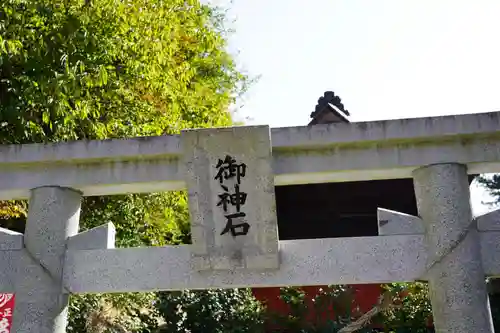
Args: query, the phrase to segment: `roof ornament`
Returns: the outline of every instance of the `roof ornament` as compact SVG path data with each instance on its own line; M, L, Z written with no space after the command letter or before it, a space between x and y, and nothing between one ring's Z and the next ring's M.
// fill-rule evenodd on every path
M336 107L342 112L349 117L350 113L345 109L340 97L335 95L336 94L332 91L326 91L323 96L318 99L318 102L315 108L315 111L311 113L310 117L313 118L317 116L320 112L329 106L329 104L330 104Z

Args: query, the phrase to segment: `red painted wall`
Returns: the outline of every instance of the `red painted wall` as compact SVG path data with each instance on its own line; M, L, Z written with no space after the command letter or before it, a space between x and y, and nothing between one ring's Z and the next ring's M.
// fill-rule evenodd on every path
M357 315L367 312L372 309L374 305L376 305L382 292L382 287L378 284L369 284L365 285L350 285L354 293L353 308L353 314L356 315L355 311L356 307L359 307L359 311ZM285 315L289 313L289 310L287 306L280 298L280 288L254 288L252 291L256 299L267 305L267 308L273 312ZM305 291L307 296L306 298L310 305L312 305L312 300L319 292L320 288L326 289L326 286L306 286L301 288ZM314 306L309 306L310 312L308 315L308 320L317 320L318 314L314 313ZM333 309L329 309L327 317L321 316L319 317L323 320L334 319L335 315ZM432 327L433 323L432 314L427 323L428 327ZM374 327L379 327L375 322Z
M377 302L382 290L380 284L372 284L368 285L353 285L351 286L354 293L354 299L353 310L358 306L361 313L369 311ZM280 288L254 288L252 290L255 298L267 305L268 309L276 313L287 314L289 310L287 306L280 298ZM306 286L301 288L306 292L308 302L312 304L312 300L319 292L320 288L326 289L326 286ZM314 312L314 307L310 306L311 312L308 316L310 318L317 318ZM331 311L327 319L333 319L335 315L333 311Z

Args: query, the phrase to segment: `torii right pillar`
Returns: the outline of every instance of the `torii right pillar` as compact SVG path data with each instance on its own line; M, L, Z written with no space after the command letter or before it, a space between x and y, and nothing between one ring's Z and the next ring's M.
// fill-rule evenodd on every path
M414 171L413 176L419 214L423 221L425 229L425 237L429 255L429 270L427 275L435 328L437 333L494 333L488 297L484 271L482 265L479 234L472 217L470 202L470 193L466 165L451 163L433 165L420 168Z

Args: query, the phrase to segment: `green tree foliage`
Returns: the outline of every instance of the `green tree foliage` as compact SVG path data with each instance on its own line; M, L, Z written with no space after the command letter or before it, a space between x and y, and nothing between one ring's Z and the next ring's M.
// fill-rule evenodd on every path
M227 110L245 82L245 77L236 70L232 57L225 51L224 27L221 15L209 7L200 5L198 1L162 0L94 0L86 4L84 0L5 0L0 5L0 66L2 75L0 83L0 122L1 126L0 139L2 143L46 142L89 138L94 139L169 134L178 132L181 128L229 125L230 119Z
M497 205L500 201L500 174L494 174L492 175L487 175L476 177L476 179L480 185L481 185L486 189L488 190L489 194L493 197L494 201L489 204Z
M223 12L193 0L5 0L0 2L0 144L41 143L85 139L100 139L173 134L184 128L231 125L230 106L245 89L249 79L236 68L233 57L226 52L226 30ZM176 244L189 242L189 228L185 193L158 193L85 198L80 224L83 230L111 221L117 228L117 246L134 246ZM120 324L128 330L147 332L153 324L152 304L156 294L78 295L72 298L69 332L85 332L92 318L103 318L89 315L97 311L106 312L112 320L110 308L119 310ZM0 204L0 224L22 231L26 216L26 203L13 201ZM109 331L109 327L101 325L98 331Z
M287 306L288 310L286 314L274 313L267 312L268 321L272 323L276 332L327 333L332 333L337 332L342 328L349 324L360 313L355 307L353 289L346 285L333 285L325 288L321 288L317 294L313 295L308 295L301 287L286 287L280 289L280 298ZM363 328L357 332L364 333L371 332L371 328Z
M280 297L289 308L286 315L280 314L266 313L267 318L273 323L277 332L324 333L331 333L342 332L348 328L347 332L352 332L353 327L358 328L353 332L362 333L372 333L376 332L393 333L433 333L430 301L428 297L428 288L426 283L393 283L384 286L382 302L378 306L383 310L374 315L370 315L367 320L358 326L358 319L363 318L364 313L357 307L352 287L343 285L331 286L320 290L317 295L307 295L302 288L290 287L281 289Z
M430 301L428 297L428 284L418 282L416 283L395 283L389 284L383 287L393 296L392 302L395 306L382 313L376 320L385 328L385 332L402 333L430 333L432 330L432 311Z
M157 305L157 307L165 323L160 328L159 333L179 333L183 332L200 333L208 332L215 333L223 333L227 332L242 333L264 333L264 320L265 310L261 303L255 299L249 289L227 289L225 290L206 290L194 291L188 290L177 292L165 293L161 293Z

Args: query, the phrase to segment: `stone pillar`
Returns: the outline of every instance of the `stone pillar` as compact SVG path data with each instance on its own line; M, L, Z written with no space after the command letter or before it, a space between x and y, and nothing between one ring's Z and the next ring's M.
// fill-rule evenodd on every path
M62 333L66 332L69 293L65 291L62 285L62 272L67 238L78 233L81 200L82 196L79 192L71 189L58 187L42 187L32 190L30 199L27 223L24 236L26 260L41 266L43 270L42 274L26 278L25 287L16 291L16 306L14 312L13 332L52 333Z
M429 280L430 297L432 306L435 327L437 333L494 333L483 267L481 258L479 234L476 227L472 223L469 186L466 166L458 164L440 164L420 168L413 173L418 209L425 226L426 241L428 248L430 269L427 276Z

